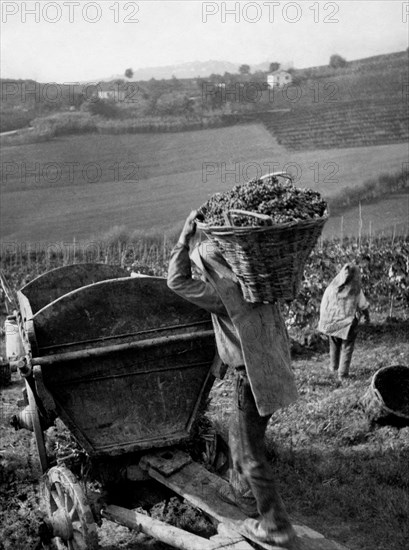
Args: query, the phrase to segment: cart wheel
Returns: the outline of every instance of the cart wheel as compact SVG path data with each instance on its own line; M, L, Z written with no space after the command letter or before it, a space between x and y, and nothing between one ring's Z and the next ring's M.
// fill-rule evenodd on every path
M65 466L57 466L50 469L43 477L41 488L41 496L48 518L47 522L51 536L58 550L98 550L98 542L96 526L92 512L82 489L75 475Z

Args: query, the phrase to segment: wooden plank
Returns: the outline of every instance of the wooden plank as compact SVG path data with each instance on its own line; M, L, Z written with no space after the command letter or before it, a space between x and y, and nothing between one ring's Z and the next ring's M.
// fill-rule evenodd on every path
M158 472L166 477L174 473L175 473L186 465L192 462L191 456L179 450L166 450L166 451L157 453L154 455L146 455L142 458L139 466L143 469L150 465L150 459L155 462L155 468Z
M40 463L43 474L48 470L48 461L44 437L40 421L39 414L34 394L28 380L26 378L25 383L30 409L30 413L32 416L32 421L34 434Z
M208 540L150 517L146 515L114 505L109 505L103 510L102 514L105 518L130 528L139 530L154 538L181 550L216 550L217 546Z
M265 544L249 537L242 528L242 524L246 517L237 507L221 500L218 494L218 488L227 483L224 480L208 471L203 467L198 464L193 462L185 466L180 470L170 476L166 477L157 470L156 466L161 464L156 455L144 456L144 462L148 467L148 472L150 476L176 492L192 504L228 527L255 542L261 547L267 550L284 550L279 547Z
M230 530L224 524L219 524L218 529L218 534L208 539L193 534L146 515L114 505L109 505L103 510L102 515L107 519L136 530L141 531L148 535L169 545L184 550L255 550L238 533Z
M238 532L233 530L224 524L223 523L219 523L217 528L218 532L216 536L210 537L210 540L216 544L218 548L222 548L225 550L254 550L254 547L249 544Z
M38 352L38 347L35 333L33 319L32 321L33 313L28 299L22 292L17 292L17 297L18 299L20 312L19 317L19 329L26 355L37 354Z
M131 350L142 350L157 347L162 347L162 355L164 346L170 346L174 343L185 342L193 342L197 340L201 340L206 339L213 343L213 330L201 330L203 331L182 334L172 335L145 340L127 342L119 344L84 349L40 357L34 357L31 362L40 365L52 365L58 363L70 361L75 361L88 358L104 356L108 354L115 354L119 352Z
M195 462L188 464L181 469L167 477L160 473L156 467L159 462L156 455L144 456L144 464L150 476L171 489L191 503L231 529L236 531L266 550L281 550L281 548L261 542L254 538L248 536L242 526L246 516L235 506L222 501L218 495L219 488L228 483ZM348 550L347 548L333 541L327 539L319 533L303 525L293 524L297 537L290 547L290 550Z

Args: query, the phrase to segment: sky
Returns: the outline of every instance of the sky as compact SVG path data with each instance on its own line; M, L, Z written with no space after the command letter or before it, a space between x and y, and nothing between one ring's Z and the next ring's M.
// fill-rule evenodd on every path
M228 1L160 0L138 1L90 0L27 1L1 0L1 78L28 78L43 82L84 82L121 74L129 67L135 69L171 65L185 62L215 60L252 64L275 61L299 68L328 64L330 55L336 53L349 60L404 50L409 46L409 1L394 0L296 1Z

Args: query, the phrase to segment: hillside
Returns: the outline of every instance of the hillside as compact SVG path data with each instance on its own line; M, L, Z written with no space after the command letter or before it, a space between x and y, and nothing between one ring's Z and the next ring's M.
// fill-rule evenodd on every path
M281 90L263 94L259 102L235 102L226 104L233 122L243 121L235 126L173 133L174 128L183 129L188 117L170 115L166 118L147 116L146 133L133 134L142 118L110 120L82 112L64 113L58 111L47 118L49 106L41 104L42 116L37 119L36 129L6 140L2 151L1 212L1 233L3 242L37 242L88 239L115 226L125 226L127 230L168 230L179 224L189 210L203 203L209 195L268 172L287 169L294 174L296 183L318 189L327 198L333 197L346 188L357 188L369 179L400 171L408 162L409 115L405 84L409 79L406 51L354 61L339 70L327 66L294 71L294 88L301 96L294 102ZM363 209L363 232L406 232L408 218L407 199L388 197L388 203L374 202ZM359 216L354 208L343 218L330 220L324 232L325 236L338 235L341 228L344 235L354 233L360 225ZM171 95L167 86L173 84L176 94L192 93L192 84L200 94L200 84L192 79L188 81L158 81L158 88L146 89L147 94ZM9 97L9 122L24 125L34 116L35 98L31 95L25 111L18 111L17 97ZM65 135L65 122L70 116L79 123L70 131L75 135ZM61 133L51 132L54 125L61 123ZM211 109L205 113L209 117L219 111ZM202 112L201 101L194 107ZM244 79L241 86L252 82ZM95 125L84 128L91 121Z
M159 79L170 79L173 77L180 79L193 79L197 77L207 78L212 74L223 74L226 72L237 73L241 63L234 63L226 61L209 60L207 61L197 61L181 63L173 65L150 67L136 68L133 72L133 79L136 81L147 81L152 78ZM265 62L252 67L252 70L267 70L269 63ZM123 74L119 74L108 77L101 78L100 81L111 81L119 78L123 78Z
M357 100L297 108L287 112L267 113L261 117L266 127L277 139L278 143L290 150L294 151L366 146L406 142L409 138L409 112L408 105L395 97L375 101Z
M399 144L357 148L291 153L278 144L261 124L249 124L211 130L170 134L104 135L87 135L60 137L47 142L2 148L3 165L9 167L1 185L0 224L3 242L21 242L30 243L70 241L88 239L116 225L125 226L131 232L136 229L164 231L181 223L189 211L205 202L211 193L228 189L236 183L244 182L258 175L286 169L294 174L297 184L318 189L325 197L335 196L344 188L360 186L367 178L376 177L383 172L396 172L407 159L407 144ZM391 224L380 207L379 215L373 214L372 231L379 231ZM404 213L401 221L408 221ZM369 221L365 220L366 232Z
M397 53L349 62L342 68L320 67L294 71L293 76L293 85L286 91L276 90L270 103L270 109L260 114L261 120L283 146L290 150L306 150L364 146L406 142L409 137L409 106L407 92L407 84L409 77L408 52ZM280 112L284 108L288 110Z

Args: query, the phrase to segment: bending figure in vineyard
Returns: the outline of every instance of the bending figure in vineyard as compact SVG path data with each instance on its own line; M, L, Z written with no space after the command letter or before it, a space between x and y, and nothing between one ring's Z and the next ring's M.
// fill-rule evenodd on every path
M340 381L348 377L355 341L357 336L360 317L363 315L368 324L370 320L369 313L369 305L361 288L361 281L359 268L351 264L345 264L341 270L331 282L325 291L321 302L319 326L319 331L329 336L330 354L330 371L337 375Z
M294 532L284 505L277 491L273 471L267 459L264 444L264 436L268 421L275 411L294 402L298 396L293 373L291 369L288 337L282 316L277 304L252 304L244 301L238 281L220 253L212 243L206 241L193 247L192 243L196 230L196 210L188 216L178 242L172 252L169 266L168 285L174 292L211 313L214 327L218 352L223 363L234 368L236 377L233 409L229 429L229 444L231 456L230 483L219 495L224 500L236 505L248 516L244 523L245 529L259 540L283 545L288 543L294 538ZM202 274L202 280L192 278L191 258Z

